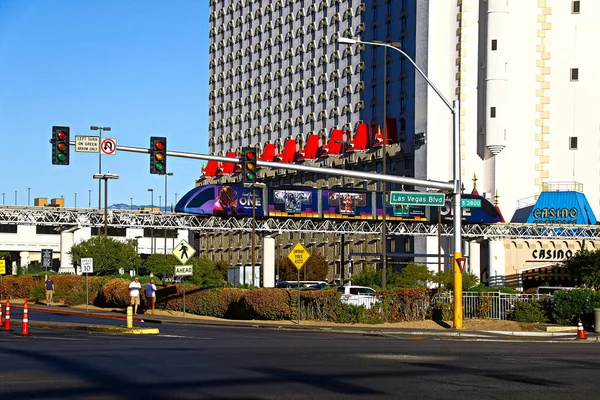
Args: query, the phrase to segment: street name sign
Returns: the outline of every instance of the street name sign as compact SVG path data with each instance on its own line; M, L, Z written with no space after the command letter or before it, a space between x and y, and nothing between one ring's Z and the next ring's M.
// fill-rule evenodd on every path
M184 265L182 266L175 266L175 269L174 274L176 277L179 276L192 276L193 274L193 265Z
M195 254L195 250L186 240L182 239L177 246L173 249L172 254L179 260L182 265L185 265L190 258Z
M98 153L100 150L100 140L99 136L91 136L75 135L75 152L81 152Z
M292 249L288 255L288 259L295 265L297 269L301 269L306 262L310 256L310 254L299 241Z
M482 203L481 199L480 199L461 198L461 207L468 208L481 208L482 204Z
M392 205L403 205L434 206L439 207L444 206L445 202L445 193L429 193L413 192L409 192L391 191L390 194L390 199L389 203Z
M81 258L81 267L82 273L87 273L85 274L92 273L93 273L93 258Z

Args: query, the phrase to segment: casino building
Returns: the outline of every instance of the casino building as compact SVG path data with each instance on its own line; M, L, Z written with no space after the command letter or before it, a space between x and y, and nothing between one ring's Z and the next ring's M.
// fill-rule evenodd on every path
M242 146L256 146L266 159L364 171L416 177L420 179L451 180L452 163L452 119L447 107L398 51L362 44L351 46L336 43L339 36L394 43L408 54L448 100L460 99L461 178L468 194L474 176L479 195L498 206L508 221L526 205L533 205L549 186L577 182L594 210L600 206L600 163L597 130L600 125L600 83L596 53L588 49L598 35L596 17L600 12L600 2L559 0L512 1L502 0L433 1L429 0L210 0L209 151L213 154L238 154ZM484 278L513 275L526 261L515 261L502 249L534 248L534 243L507 243L485 240L463 243L463 252L469 256L470 268ZM381 192L381 183L264 169L261 179L270 186L295 185L362 188ZM386 241L388 253L422 254L413 259L426 263L437 261L438 238L393 237ZM246 237L231 239L235 251L221 235L206 234L201 240L207 250L233 264L247 262ZM301 239L325 254L338 276L340 253L355 250L341 244L341 238L295 236L277 239L282 248ZM234 167L208 163L197 184L238 181ZM363 253L381 254L381 238L346 238ZM445 256L451 254L451 242L444 238L441 248ZM388 190L426 190L388 185ZM564 244L553 243L555 250L567 250ZM382 147L383 131L387 132L388 142ZM359 262L370 263L377 257L365 258ZM383 168L383 147L388 160ZM323 149L329 153L327 157L318 156Z

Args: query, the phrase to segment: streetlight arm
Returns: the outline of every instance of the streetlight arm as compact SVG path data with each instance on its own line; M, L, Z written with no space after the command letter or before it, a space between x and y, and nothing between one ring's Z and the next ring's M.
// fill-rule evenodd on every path
M388 43L382 42L371 42L354 39L340 37L338 40L338 43L345 44L350 44L361 43L376 46L387 47L395 50L401 53L413 66L418 72L427 82L430 86L435 92L442 100L454 115L454 109L451 103L445 98L441 92L425 74L419 67L411 57L406 54L403 50L395 46Z

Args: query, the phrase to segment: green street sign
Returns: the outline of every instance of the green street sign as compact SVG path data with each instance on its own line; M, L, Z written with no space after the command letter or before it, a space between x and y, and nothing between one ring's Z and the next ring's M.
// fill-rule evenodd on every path
M477 199L461 198L461 207L470 208L481 208L482 204L482 203L481 199Z
M399 205L403 204L407 205L430 206L442 207L445 203L445 193L432 193L410 192L406 192L392 191L390 194L390 205Z

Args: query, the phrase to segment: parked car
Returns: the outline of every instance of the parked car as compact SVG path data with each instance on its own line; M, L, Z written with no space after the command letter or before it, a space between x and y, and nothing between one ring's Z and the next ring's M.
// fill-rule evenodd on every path
M348 285L338 287L337 291L342 293L341 298L342 303L352 305L365 306L365 308L370 309L372 305L379 301L375 295L375 290L369 287L361 286Z
M275 288L287 288L289 289L294 288L298 288L299 285L301 289L316 289L320 290L327 286L327 283L323 281L281 281L276 284Z

